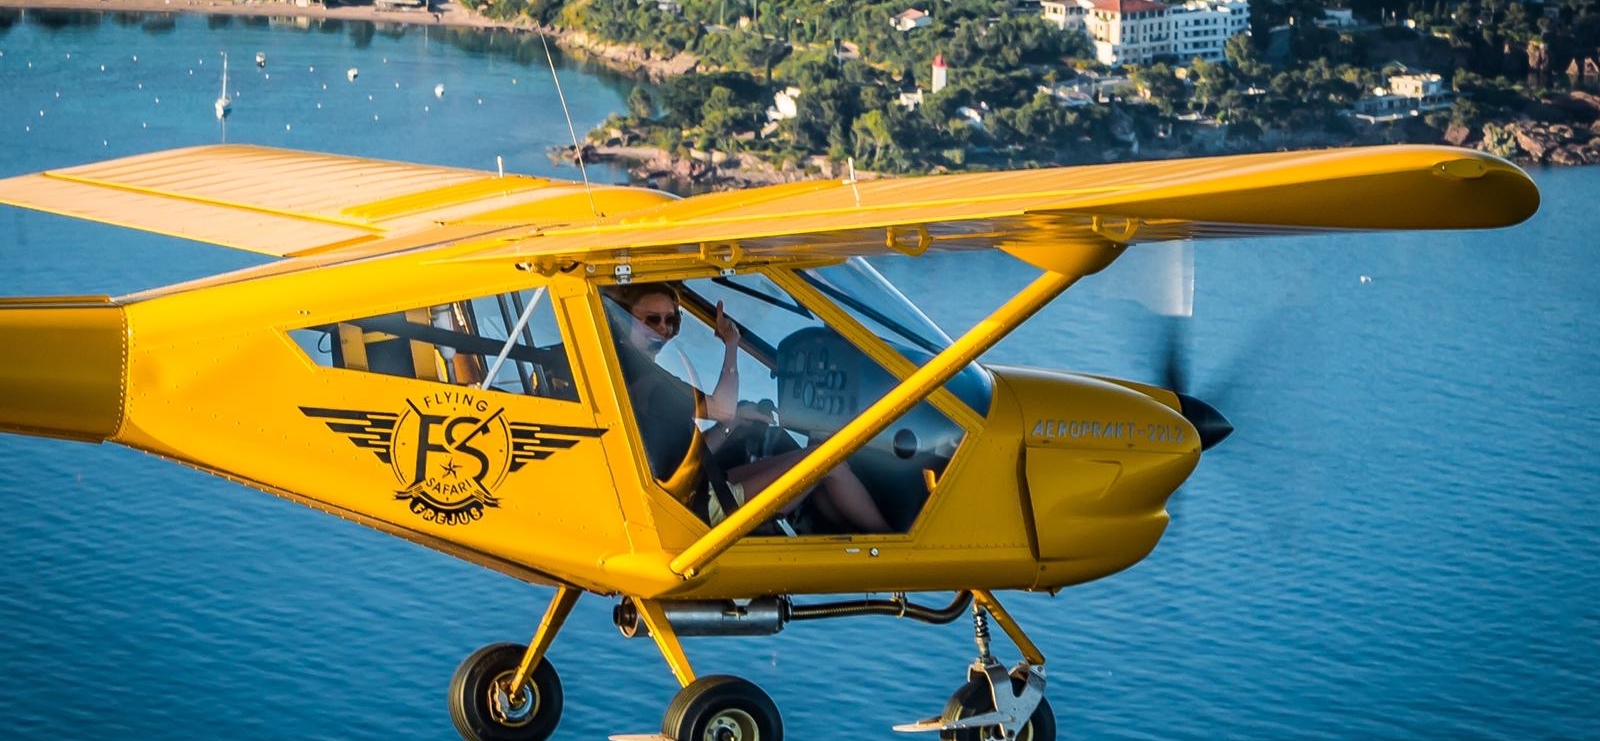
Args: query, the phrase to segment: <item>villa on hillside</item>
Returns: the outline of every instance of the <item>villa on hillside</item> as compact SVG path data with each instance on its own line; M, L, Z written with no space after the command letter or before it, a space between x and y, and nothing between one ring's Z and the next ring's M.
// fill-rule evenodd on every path
M931 24L932 20L930 14L920 9L910 8L898 14L891 19L891 23L898 31L905 32Z
M1223 61L1226 42L1235 35L1249 32L1249 0L1193 0L1175 6L1149 0L1042 0L1042 17L1064 31L1075 28L1090 37L1100 63L1112 66L1130 63L1147 64L1161 57L1173 57L1183 64L1197 57L1208 61Z
M1355 117L1370 123L1389 122L1433 111L1449 109L1453 106L1456 93L1446 87L1440 75L1436 73L1410 73L1388 77L1389 88L1375 88L1373 94L1356 101L1354 108Z

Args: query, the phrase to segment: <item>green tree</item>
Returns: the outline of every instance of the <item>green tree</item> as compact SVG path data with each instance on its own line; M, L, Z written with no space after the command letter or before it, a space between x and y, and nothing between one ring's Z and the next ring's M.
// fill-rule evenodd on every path
M655 105L653 98L643 86L635 86L628 96L626 102L629 111L634 118L641 121L649 120L654 115Z
M1224 45L1224 54L1226 61L1247 78L1258 78L1264 76L1265 66L1259 60L1256 50L1252 45L1249 36L1241 34L1228 39Z
M1193 85L1193 101L1199 104L1198 112L1205 117L1211 115L1212 106L1219 103L1225 94L1239 84L1237 77L1228 65L1197 59L1190 68Z
M1147 66L1131 66L1130 78L1144 96L1154 104L1164 117L1173 115L1177 103L1186 98L1186 89L1184 84L1170 67L1162 62Z
M856 147L855 155L871 167L878 167L885 147L893 142L893 138L888 118L882 110L869 110L856 119L852 128L852 133ZM872 147L870 155L862 150L868 145Z

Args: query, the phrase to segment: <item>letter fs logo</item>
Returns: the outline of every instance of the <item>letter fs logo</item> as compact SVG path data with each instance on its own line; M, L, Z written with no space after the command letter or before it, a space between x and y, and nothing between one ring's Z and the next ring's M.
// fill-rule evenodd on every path
M601 436L605 429L507 422L503 407L492 409L485 398L454 390L407 400L407 408L400 413L363 410L299 407L306 416L324 421L330 430L344 436L358 447L372 451L380 461L388 465L402 487L394 492L394 500L407 502L410 510L426 522L449 525L468 524L481 519L488 508L500 507L498 490L507 477L531 461L542 460L585 439Z

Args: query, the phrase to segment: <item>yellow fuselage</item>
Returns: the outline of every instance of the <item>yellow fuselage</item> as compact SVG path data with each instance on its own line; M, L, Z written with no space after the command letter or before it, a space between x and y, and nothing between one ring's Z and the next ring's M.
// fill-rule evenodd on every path
M1052 589L1109 575L1136 562L1153 548L1168 521L1163 504L1199 460L1198 438L1167 391L1045 371L994 368L992 404L955 415L967 432L908 532L902 534L745 538L690 579L666 566L708 529L650 476L632 420L592 274L516 270L502 263L451 261L431 252L426 266L404 255L290 272L267 267L187 287L113 301L104 298L11 300L0 304L0 342L18 359L0 369L0 430L122 444L175 460L533 581L569 583L591 591L654 597L744 597L764 594L955 589ZM289 337L292 329L544 286L563 325L579 403L321 366ZM495 479L494 504L459 522L422 510L399 494L409 484L439 487L446 498L460 482L409 480L401 459L412 436L424 447L468 434L451 420L481 422L491 416L505 424L595 430L557 453L506 472ZM313 410L363 410L391 420L387 462ZM478 439L467 464L507 453ZM673 278L715 273L678 269ZM757 270L787 273L782 263Z

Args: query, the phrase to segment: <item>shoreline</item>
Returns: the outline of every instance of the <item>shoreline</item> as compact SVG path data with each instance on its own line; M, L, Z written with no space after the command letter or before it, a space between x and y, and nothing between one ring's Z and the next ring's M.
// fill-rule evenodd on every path
M90 12L214 14L276 18L295 17L331 20L521 32L546 35L569 55L591 58L621 73L656 82L697 71L700 60L687 52L661 59L639 48L598 43L582 31L539 25L525 18L512 21L494 20L467 8L455 0L436 0L425 10L381 10L373 5L328 7L315 4L302 6L278 0L0 0L0 9L27 10L60 10ZM732 167L707 167L690 156L677 156L649 149L590 142L581 155L570 147L554 147L553 158L564 159L580 156L631 162L634 177L644 182L679 181L678 188L691 189L708 179L722 187L738 187L804 180L816 176L799 167L780 166L747 156L739 157ZM1521 163L1566 166L1600 163L1600 122L1586 128L1527 119L1500 123L1500 129L1520 150L1509 158ZM1439 143L1486 150L1486 143L1473 132L1449 130ZM1600 97L1572 91L1565 96L1571 106L1600 113ZM1284 145L1280 141L1275 145L1237 146L1216 152L1174 152L1178 157L1266 150ZM829 175L834 167L823 158L818 174ZM1106 161L1134 161L1141 158L1120 156ZM815 157L806 159L807 169L819 166Z
M434 10L380 10L373 5L327 7L320 5L300 6L290 2L218 0L0 0L0 7L21 10L60 10L213 14L273 17L295 17L461 27L467 28L519 30L550 33L551 29L539 29L528 24L499 21L482 16L453 1L433 3Z
M429 0L428 10L382 10L373 5L327 7L319 4L298 5L280 0L0 0L0 7L18 10L65 10L91 12L152 13L176 13L287 18L301 18L459 28L474 30L504 30L546 35L567 53L597 58L623 75L633 75L656 81L694 71L698 66L698 59L688 53L668 58L658 58L634 48L595 42L585 32L540 25L525 18L509 21L492 19L467 8L455 0Z

